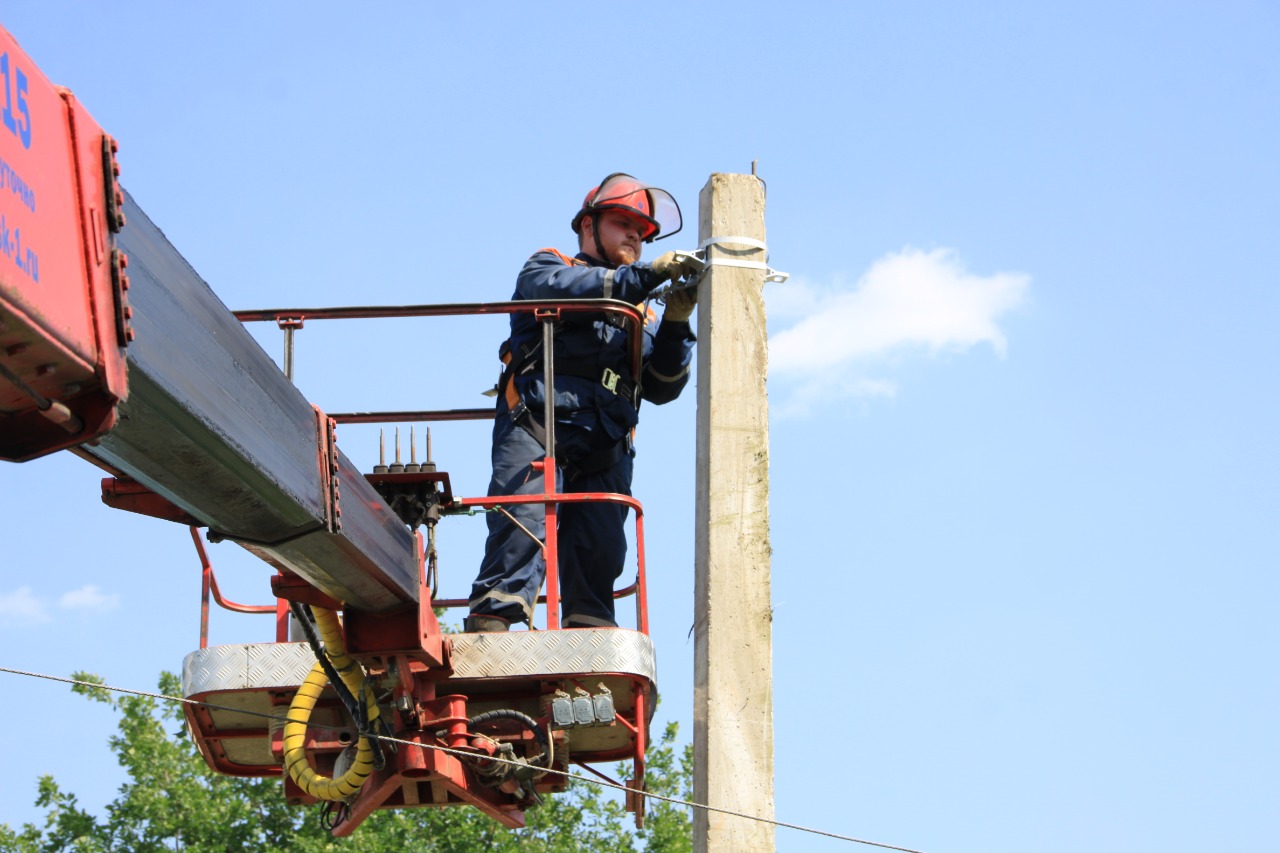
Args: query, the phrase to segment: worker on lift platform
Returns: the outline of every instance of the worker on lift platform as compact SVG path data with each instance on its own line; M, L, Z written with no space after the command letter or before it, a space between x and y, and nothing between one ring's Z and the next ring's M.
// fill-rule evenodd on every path
M692 290L671 291L660 322L649 308L643 334L641 376L632 376L627 330L604 314L569 314L557 327L554 340L555 442L558 488L566 492L603 492L630 495L634 456L633 433L641 398L660 405L675 399L688 382L695 336L688 322L697 301ZM642 244L676 233L682 225L678 204L667 191L642 184L630 175L614 173L589 192L570 226L578 236L579 252L571 258L552 248L536 251L519 273L513 300L601 298L641 303L658 287L691 271L670 251L650 263L639 260ZM542 473L531 466L545 455L542 421L545 397L541 323L529 313L511 314L511 336L500 353L506 365L499 383L492 447L493 474L488 495L542 494ZM613 585L622 572L626 554L624 527L627 508L612 502L563 503L557 513L563 627L614 627ZM471 596L466 631L506 631L512 622L530 622L546 569L539 542L546 534L542 504L517 504L509 509L527 533L498 512L489 514L485 553Z

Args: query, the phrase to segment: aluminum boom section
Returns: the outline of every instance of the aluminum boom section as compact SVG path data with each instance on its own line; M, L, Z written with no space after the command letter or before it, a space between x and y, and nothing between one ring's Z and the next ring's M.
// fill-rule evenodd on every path
M296 573L327 594L361 610L384 611L417 598L419 563L413 536L329 438L328 418L313 407L129 196L124 199L127 224L117 239L129 258L129 298L136 337L127 350L128 400L120 406L118 425L86 450L179 506L222 537L236 541L270 563Z

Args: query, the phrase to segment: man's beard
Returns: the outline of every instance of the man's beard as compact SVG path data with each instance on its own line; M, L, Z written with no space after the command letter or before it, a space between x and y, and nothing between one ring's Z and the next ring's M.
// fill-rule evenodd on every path
M614 251L615 257L614 259L618 266L634 264L638 259L638 253L628 246L621 246Z

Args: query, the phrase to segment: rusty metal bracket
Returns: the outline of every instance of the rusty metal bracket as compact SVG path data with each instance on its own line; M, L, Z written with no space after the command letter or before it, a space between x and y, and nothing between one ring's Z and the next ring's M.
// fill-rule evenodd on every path
M203 523L168 500L139 483L129 478L108 477L101 480L102 498L103 503L110 507L179 523L190 526L199 526Z
M418 559L418 601L397 610L380 613L367 612L352 608L346 608L344 625L349 652L367 665L391 666L396 657L411 659L434 671L432 681L451 671L451 647L445 638L433 609L431 589L427 584L424 541L420 532L414 531L414 537Z
M326 455L329 461L330 470L331 512L331 528L334 533L341 531L342 527L341 517L342 513L341 504L340 471L338 452L336 445L336 425L333 419L324 417L326 445Z
M115 155L118 151L118 144L112 136L104 133L102 137L102 158L104 185L104 193L106 201L107 224L112 233L119 233L127 222L123 209L124 205L124 196L118 181L120 169Z
M325 507L325 524L329 532L334 533L340 532L342 528L341 517L340 461L336 444L336 422L325 414L319 407L313 406L317 420L318 461L321 480L322 497Z
M129 305L126 292L130 286L130 281L126 271L128 264L128 255L118 249L112 249L110 269L117 341L120 347L125 347L136 337L130 322L134 313Z
M271 577L270 582L273 594L278 598L336 611L343 609L343 603L327 595L302 578L288 572L283 572Z

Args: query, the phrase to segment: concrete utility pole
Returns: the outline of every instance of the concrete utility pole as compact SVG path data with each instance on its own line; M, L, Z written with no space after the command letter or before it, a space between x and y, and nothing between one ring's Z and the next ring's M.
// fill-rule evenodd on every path
M765 264L766 251L748 243L731 241L706 247L709 265L699 286L695 626L694 798L699 802L745 814L774 818L770 575L768 430L766 389L767 343L763 296L765 269L729 265L726 261ZM738 237L764 243L764 186L754 175L713 174L700 194L699 241ZM774 850L773 825L703 810L694 810L694 850L700 853Z

